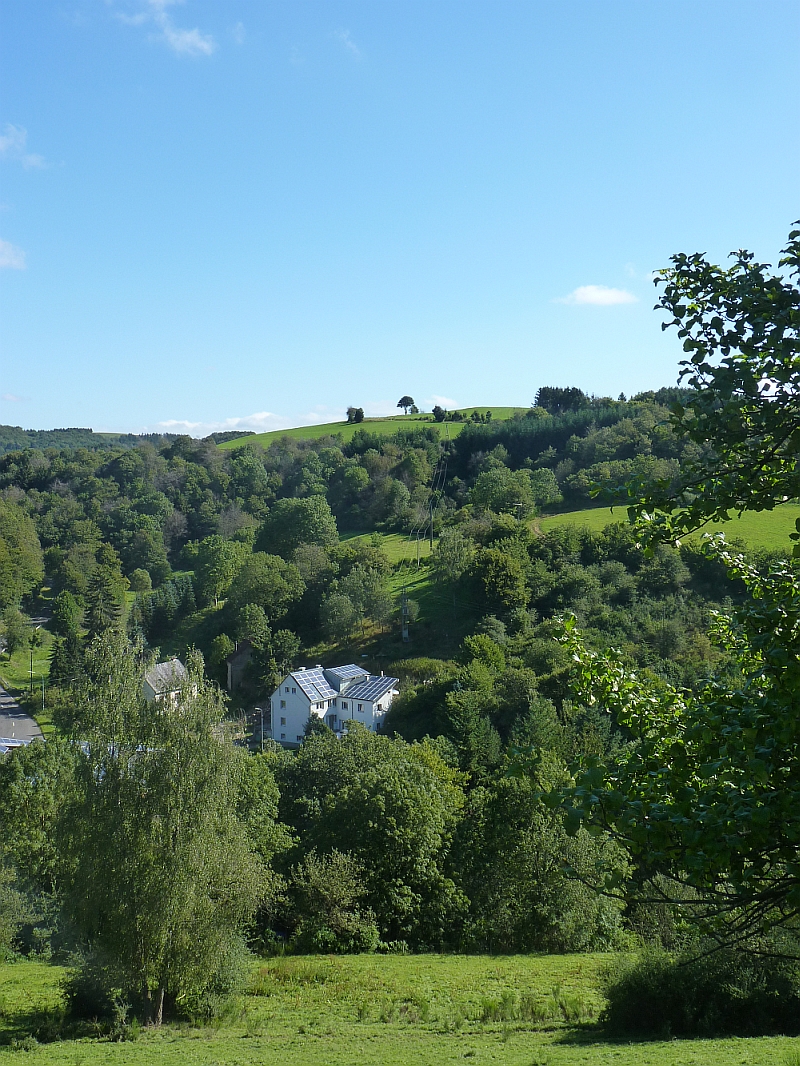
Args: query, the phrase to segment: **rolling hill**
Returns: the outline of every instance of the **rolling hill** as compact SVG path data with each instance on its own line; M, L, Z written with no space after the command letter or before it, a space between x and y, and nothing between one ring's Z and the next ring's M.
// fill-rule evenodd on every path
M429 412L415 415L400 415L375 418L365 418L363 422L356 424L343 421L267 432L238 438L220 443L218 447L225 450L235 449L245 443L254 443L266 448L274 441L286 437L298 439L317 439L322 437L340 435L346 443L358 430L385 435L390 435L402 430L410 430L434 426L439 429L443 438L458 436L468 422L455 422L437 423ZM459 409L468 418L475 410L482 415L491 410L493 422L511 419L516 412L524 413L527 408L513 407L476 407Z

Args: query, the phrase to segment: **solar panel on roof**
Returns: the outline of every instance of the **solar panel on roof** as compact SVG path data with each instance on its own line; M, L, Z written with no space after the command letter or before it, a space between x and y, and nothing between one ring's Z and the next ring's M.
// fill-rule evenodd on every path
M369 676L367 671L365 669L354 664L349 664L344 666L332 668L329 672L332 673L341 678L345 678L359 676Z
M364 681L359 683L348 690L347 697L353 700L361 700L373 702L388 691L398 683L398 679L384 676L370 676Z
M314 702L335 697L336 693L327 682L321 669L309 669L311 670L298 671L293 675L305 694Z

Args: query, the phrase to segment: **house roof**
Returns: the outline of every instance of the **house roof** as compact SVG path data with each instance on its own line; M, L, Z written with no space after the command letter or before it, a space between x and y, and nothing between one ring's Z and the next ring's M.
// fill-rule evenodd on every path
M173 658L165 662L155 664L145 675L145 679L154 693L165 693L179 690L187 677L187 671L179 659Z
M370 702L376 701L399 683L399 679L394 677L369 675L362 681L355 684L348 689L346 695L349 700L362 700Z
M308 698L312 702L335 698L337 693L327 681L321 668L299 670L294 672L290 675Z
M357 679L363 679L369 677L369 672L362 667L353 664L350 664L339 667L335 667L324 670L324 674L327 680L331 683L333 687L341 691L342 686L351 683Z

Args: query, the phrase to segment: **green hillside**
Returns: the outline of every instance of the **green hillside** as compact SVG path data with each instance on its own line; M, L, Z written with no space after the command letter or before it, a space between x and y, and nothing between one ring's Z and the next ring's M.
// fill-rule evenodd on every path
M748 548L761 548L773 550L788 550L792 544L788 536L795 531L795 522L800 516L800 504L788 503L777 506L773 511L755 512L746 512L739 517L733 517L729 522L710 525L703 531L708 533L723 532L729 540L737 539L743 541ZM627 521L625 507L612 508L591 508L540 518L537 523L540 530L546 532L558 526L577 525L596 531L615 521Z
M273 441L286 437L301 439L315 439L339 434L346 443L359 430L386 435L390 435L402 430L411 430L436 425L440 430L442 438L455 439L469 422L455 422L437 423L429 412L416 415L401 415L376 418L366 418L359 424L348 423L344 421L266 432L223 442L217 446L225 451L239 447L244 443L256 443L267 448ZM509 420L517 412L524 412L527 408L511 407L476 407L460 409L460 413L469 418L474 410L481 414L491 411L493 421Z

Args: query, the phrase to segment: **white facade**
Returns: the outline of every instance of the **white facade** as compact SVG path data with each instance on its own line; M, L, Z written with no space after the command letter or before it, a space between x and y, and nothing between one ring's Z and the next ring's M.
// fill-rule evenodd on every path
M346 732L349 721L357 721L374 732L383 720L397 692L398 678L372 675L360 667L351 664L341 667L324 669L320 666L294 671L286 676L272 695L270 701L272 735L273 739L286 746L296 746L302 742L306 725L311 716L321 719L337 733Z

